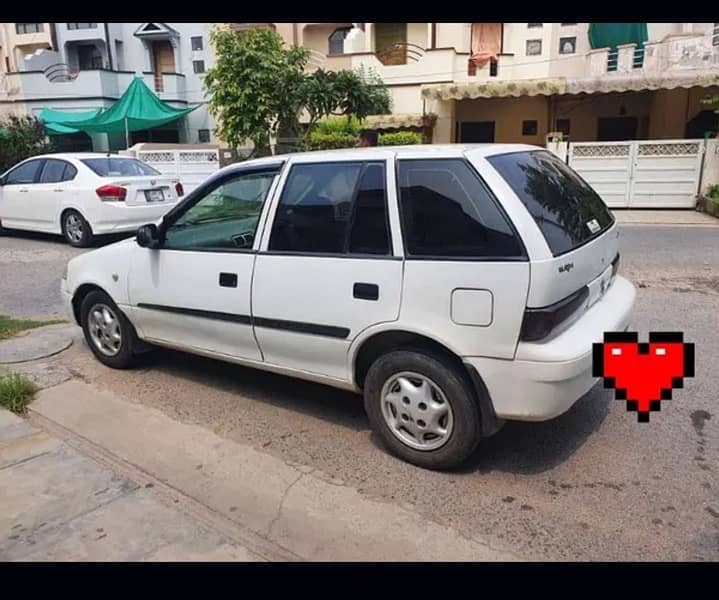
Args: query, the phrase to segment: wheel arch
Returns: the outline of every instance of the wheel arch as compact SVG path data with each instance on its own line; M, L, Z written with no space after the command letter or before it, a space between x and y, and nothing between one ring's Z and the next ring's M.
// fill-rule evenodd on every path
M497 418L491 398L482 378L475 368L462 360L459 354L444 343L424 333L404 328L391 328L369 334L356 344L356 348L351 359L351 374L353 383L358 389L363 390L365 378L373 362L382 355L392 350L405 349L417 349L442 356L450 361L469 381L473 390L475 399L480 409L481 427L482 435L486 437L493 434L501 428L503 421Z

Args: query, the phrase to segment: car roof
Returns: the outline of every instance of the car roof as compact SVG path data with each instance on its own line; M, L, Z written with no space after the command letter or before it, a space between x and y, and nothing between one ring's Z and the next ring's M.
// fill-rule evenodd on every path
M136 157L115 154L104 152L81 152L61 153L49 153L31 157L34 159L46 159L50 158L63 159L75 159L77 160L95 158L118 158L133 159Z
M544 150L542 147L523 144L500 144L489 143L485 144L435 144L400 146L368 147L293 153L248 160L228 166L224 171L257 167L279 164L289 159L296 163L326 162L352 160L372 160L394 158L448 158L461 157L470 152L475 156L483 157L514 152Z

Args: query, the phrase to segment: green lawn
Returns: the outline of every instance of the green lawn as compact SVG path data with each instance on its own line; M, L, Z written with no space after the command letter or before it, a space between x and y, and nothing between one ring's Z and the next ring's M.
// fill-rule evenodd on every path
M33 320L15 319L0 314L0 341L4 340L13 336L22 331L53 324L63 323L63 320L55 320L39 321Z

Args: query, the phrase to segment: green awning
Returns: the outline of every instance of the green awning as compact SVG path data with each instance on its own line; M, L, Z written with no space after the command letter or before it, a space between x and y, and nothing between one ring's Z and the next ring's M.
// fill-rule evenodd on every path
M66 111L58 111L45 108L39 116L50 133L75 133L81 131L88 133L121 133L155 128L178 119L197 109L200 105L181 109L175 108L160 100L155 93L151 91L140 77L135 77L121 98L108 109L81 113ZM84 118L77 117L84 114Z
M618 45L634 43L640 48L648 39L648 32L647 23L591 23L588 32L591 49L604 48L616 49Z
M89 111L59 111L44 107L39 116L39 118L44 124L49 135L58 134L75 133L79 130L68 125L91 120L98 116L102 109L98 109Z
M632 43L636 44L634 59L634 67L642 67L644 55L643 51L644 45L648 38L648 32L647 23L590 23L588 34L591 48L608 48L611 54L608 66L609 71L617 71L617 63L616 52L618 46Z

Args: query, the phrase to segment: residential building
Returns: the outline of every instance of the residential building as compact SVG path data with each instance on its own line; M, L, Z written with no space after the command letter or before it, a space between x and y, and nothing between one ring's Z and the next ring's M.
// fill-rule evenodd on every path
M202 79L204 73L213 63L214 59L209 38L211 23L44 23L34 24L4 23L1 53L5 59L0 69L0 114L39 114L44 106L57 110L85 111L109 107L121 96L135 76L141 76L150 88L156 91L160 99L178 107L201 104L199 108L181 120L159 129L131 132L131 143L147 141L158 142L203 143L213 142L213 122L207 111ZM58 136L58 141L69 149L119 150L126 147L125 134L94 134L90 136L82 133Z
M701 102L702 98L719 90L719 23L672 23L618 24L643 26L648 35L638 43L621 44L611 48L592 47L589 40L589 23L277 23L261 25L274 27L288 44L300 44L311 50L311 68L341 69L362 67L375 70L390 88L396 122L419 125L426 114L436 114L433 142L520 142L544 145L547 133L561 131L573 141L608 141L622 139L664 139L702 136L707 127L712 128L713 115Z

